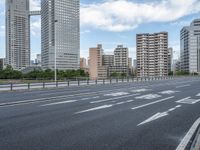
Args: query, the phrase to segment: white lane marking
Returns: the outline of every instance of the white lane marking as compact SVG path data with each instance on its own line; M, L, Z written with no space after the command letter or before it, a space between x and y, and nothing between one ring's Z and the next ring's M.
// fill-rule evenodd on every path
M176 149L177 150L185 150L188 144L191 140L196 131L200 124L200 117L199 120L198 118L189 130L181 142Z
M100 106L89 109L77 112L74 114L79 114L92 111L103 109L112 107L114 105L104 105Z
M134 110L145 107L158 103L169 100L170 99L174 98L174 96L170 96L172 97L169 97L159 100L149 103L142 105L132 108L130 109Z
M168 115L170 115L166 112L162 112L164 113L158 113L154 115L146 120L137 125L137 126L141 126L142 125L153 121Z
M167 90L165 91L158 92L161 94L173 94L178 92L180 91Z
M104 94L104 96L112 96L116 97L117 96L128 95L130 93L124 92L118 92L116 93Z
M135 89L137 90L133 90L131 91L137 93L142 92L151 91L151 89Z
M199 97L200 95L200 93L199 93L195 96Z
M178 105L173 108L167 110L169 111L162 112L159 112L154 115L153 116L149 118L137 125L137 126L141 126L142 125L153 121L158 119L169 115L169 112L171 112L175 110L176 110L176 109L181 107L181 105Z
M120 102L119 102L114 105L119 105L129 103L135 101L133 100L126 100L128 101Z
M195 104L199 102L200 102L200 99L195 100L197 99L191 99L191 97L186 97L186 98L176 101L176 103L190 104Z
M77 102L77 100L67 100L69 101L65 101L52 103L41 105L42 107L47 106L57 105L61 104L70 103Z
M149 99L147 100L151 99L154 99L162 97L161 95L155 94L148 94L146 95L139 96L134 98L139 99Z
M140 94L131 94L133 95L128 95L124 96L111 98L102 100L95 101L89 102L92 103L99 103L104 102L111 101L123 98L125 98L138 95Z
M192 85L188 84L186 85L176 86L176 88L181 88L190 86Z

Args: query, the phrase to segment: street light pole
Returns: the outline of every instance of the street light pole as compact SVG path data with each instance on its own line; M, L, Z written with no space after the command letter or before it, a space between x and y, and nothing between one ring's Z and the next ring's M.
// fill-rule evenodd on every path
M56 83L57 81L57 57L56 44L56 24L58 21L59 20L54 20L54 32L55 36L54 41L54 49L55 55L54 53L55 57L54 60L55 58L54 66L54 70L55 76L54 74L55 80Z

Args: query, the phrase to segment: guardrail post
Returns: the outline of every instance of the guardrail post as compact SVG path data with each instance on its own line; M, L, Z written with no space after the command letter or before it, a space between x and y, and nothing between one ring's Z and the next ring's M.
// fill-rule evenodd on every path
M116 78L116 83L118 83L118 78Z
M112 79L110 77L110 85L112 83Z
M98 83L97 78L95 82L97 86L97 81Z
M43 88L45 88L45 82L43 82Z
M103 84L105 84L105 79L103 79Z
M58 87L58 81L56 81L56 87Z
M10 86L10 90L13 91L13 83L11 83Z
M30 90L30 83L28 83L28 90Z
M80 86L80 80L78 78L78 86Z
M87 79L87 85L89 85L89 79Z
M68 88L70 85L70 81L68 79L67 85L68 83Z

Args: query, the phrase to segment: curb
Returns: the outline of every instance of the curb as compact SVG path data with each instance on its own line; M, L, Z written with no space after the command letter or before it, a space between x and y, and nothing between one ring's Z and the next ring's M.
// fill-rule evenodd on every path
M187 150L191 149L192 144L195 138L198 131L199 131L200 125L200 118L198 119L197 119L190 129L185 136L181 142L176 149L177 150ZM200 150L198 149L193 149L196 150ZM200 138L200 137L198 138L199 140Z

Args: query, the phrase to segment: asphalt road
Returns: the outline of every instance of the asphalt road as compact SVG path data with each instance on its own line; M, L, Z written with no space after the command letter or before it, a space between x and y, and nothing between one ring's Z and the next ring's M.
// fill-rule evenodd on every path
M109 85L99 85L65 88L61 89L23 92L12 92L0 93L0 150L175 150L185 135L192 125L200 116L200 78L187 77L183 78L169 80L113 84Z

